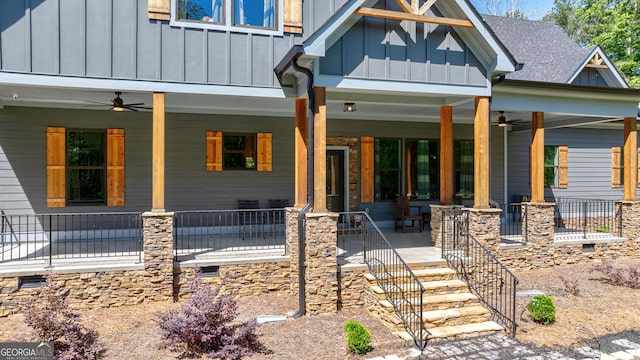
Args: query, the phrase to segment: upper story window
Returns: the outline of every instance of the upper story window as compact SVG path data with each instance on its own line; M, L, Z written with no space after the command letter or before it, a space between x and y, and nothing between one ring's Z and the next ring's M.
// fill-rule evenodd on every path
M172 0L172 10L171 18L173 23L179 23L184 26L206 28L218 28L226 30L234 30L261 33L277 33L282 31L280 11L282 0Z

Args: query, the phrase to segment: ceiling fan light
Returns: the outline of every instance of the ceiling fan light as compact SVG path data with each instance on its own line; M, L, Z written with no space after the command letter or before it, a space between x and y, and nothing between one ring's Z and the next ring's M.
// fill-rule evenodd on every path
M503 111L500 111L500 117L498 119L498 124L496 124L500 127L504 127L507 126L507 122Z
M120 106L113 106L112 110L117 112L121 112L124 111L124 108Z

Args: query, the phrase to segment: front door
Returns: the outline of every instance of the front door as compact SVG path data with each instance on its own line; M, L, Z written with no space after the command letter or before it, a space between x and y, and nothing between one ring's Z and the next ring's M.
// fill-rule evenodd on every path
M345 192L344 188L345 182L345 151L328 149L326 158L327 162L326 167L327 181L326 194L328 211L333 212L345 212Z

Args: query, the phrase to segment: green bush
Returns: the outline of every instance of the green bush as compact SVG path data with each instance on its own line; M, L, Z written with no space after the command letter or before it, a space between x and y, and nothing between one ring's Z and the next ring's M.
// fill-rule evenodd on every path
M554 302L550 296L542 295L538 295L533 298L531 302L528 303L527 307L533 320L544 325L552 324L555 320L555 314L556 310Z
M367 329L361 324L357 322L351 320L344 323L344 329L346 333L346 339L348 347L350 350L358 354L364 354L371 350L370 344L370 340L371 336L369 330Z

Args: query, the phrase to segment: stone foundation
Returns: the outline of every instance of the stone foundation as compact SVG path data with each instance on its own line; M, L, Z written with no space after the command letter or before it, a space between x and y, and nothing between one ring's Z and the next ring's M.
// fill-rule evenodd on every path
M299 276L298 261L299 257L298 250L298 217L301 209L291 208L286 208L286 251L290 259L290 290L297 293L299 286Z
M358 308L365 305L365 290L369 287L364 275L370 272L366 264L350 264L348 265L343 265L339 267L338 281L338 309Z
M432 246L442 248L442 219L443 211L449 209L458 208L462 207L458 205L430 205L431 217L430 225L431 229L431 240Z

